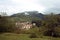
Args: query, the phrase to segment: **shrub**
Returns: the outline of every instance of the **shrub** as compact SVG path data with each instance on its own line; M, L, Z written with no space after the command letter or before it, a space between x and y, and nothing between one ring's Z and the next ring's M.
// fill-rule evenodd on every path
M33 33L28 37L33 38L38 38L38 35L35 33Z

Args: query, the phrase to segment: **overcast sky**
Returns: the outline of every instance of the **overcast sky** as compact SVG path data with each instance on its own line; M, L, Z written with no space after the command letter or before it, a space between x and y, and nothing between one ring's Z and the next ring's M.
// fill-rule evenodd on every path
M42 12L49 8L60 8L60 0L0 0L0 12L6 12L10 15L14 13L16 13L26 11L37 11Z

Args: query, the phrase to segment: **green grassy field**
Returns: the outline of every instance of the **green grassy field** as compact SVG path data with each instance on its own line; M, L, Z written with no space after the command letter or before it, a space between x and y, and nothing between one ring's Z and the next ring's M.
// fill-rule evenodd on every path
M29 34L20 34L8 33L3 33L5 34L0 34L0 40L60 40L60 38L56 38L48 37L36 38L29 38Z

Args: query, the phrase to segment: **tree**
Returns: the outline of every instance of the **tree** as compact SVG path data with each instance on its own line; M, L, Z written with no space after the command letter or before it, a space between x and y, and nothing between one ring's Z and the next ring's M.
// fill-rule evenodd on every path
M55 34L57 34L56 30L55 30L57 26L58 28L58 26L60 23L60 22L57 22L60 20L60 16L53 14L46 16L46 20L44 21L46 21L45 28L46 26L48 30L44 32L46 33L43 34L51 36L58 36Z
M7 16L7 13L5 12L1 12L0 15L3 16Z
M11 20L11 17L7 16L1 16L0 21L0 30L1 34L3 32L12 32L16 29L14 20Z

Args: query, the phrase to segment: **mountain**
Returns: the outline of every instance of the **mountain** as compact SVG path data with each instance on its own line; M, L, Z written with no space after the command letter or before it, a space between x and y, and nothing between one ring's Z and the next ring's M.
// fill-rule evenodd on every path
M44 15L43 14L38 12L39 11L24 11L26 12L18 13L11 15L11 17L18 17L22 19L27 19L30 20L28 19L33 20L39 20L37 19L41 20L39 19L44 19Z

